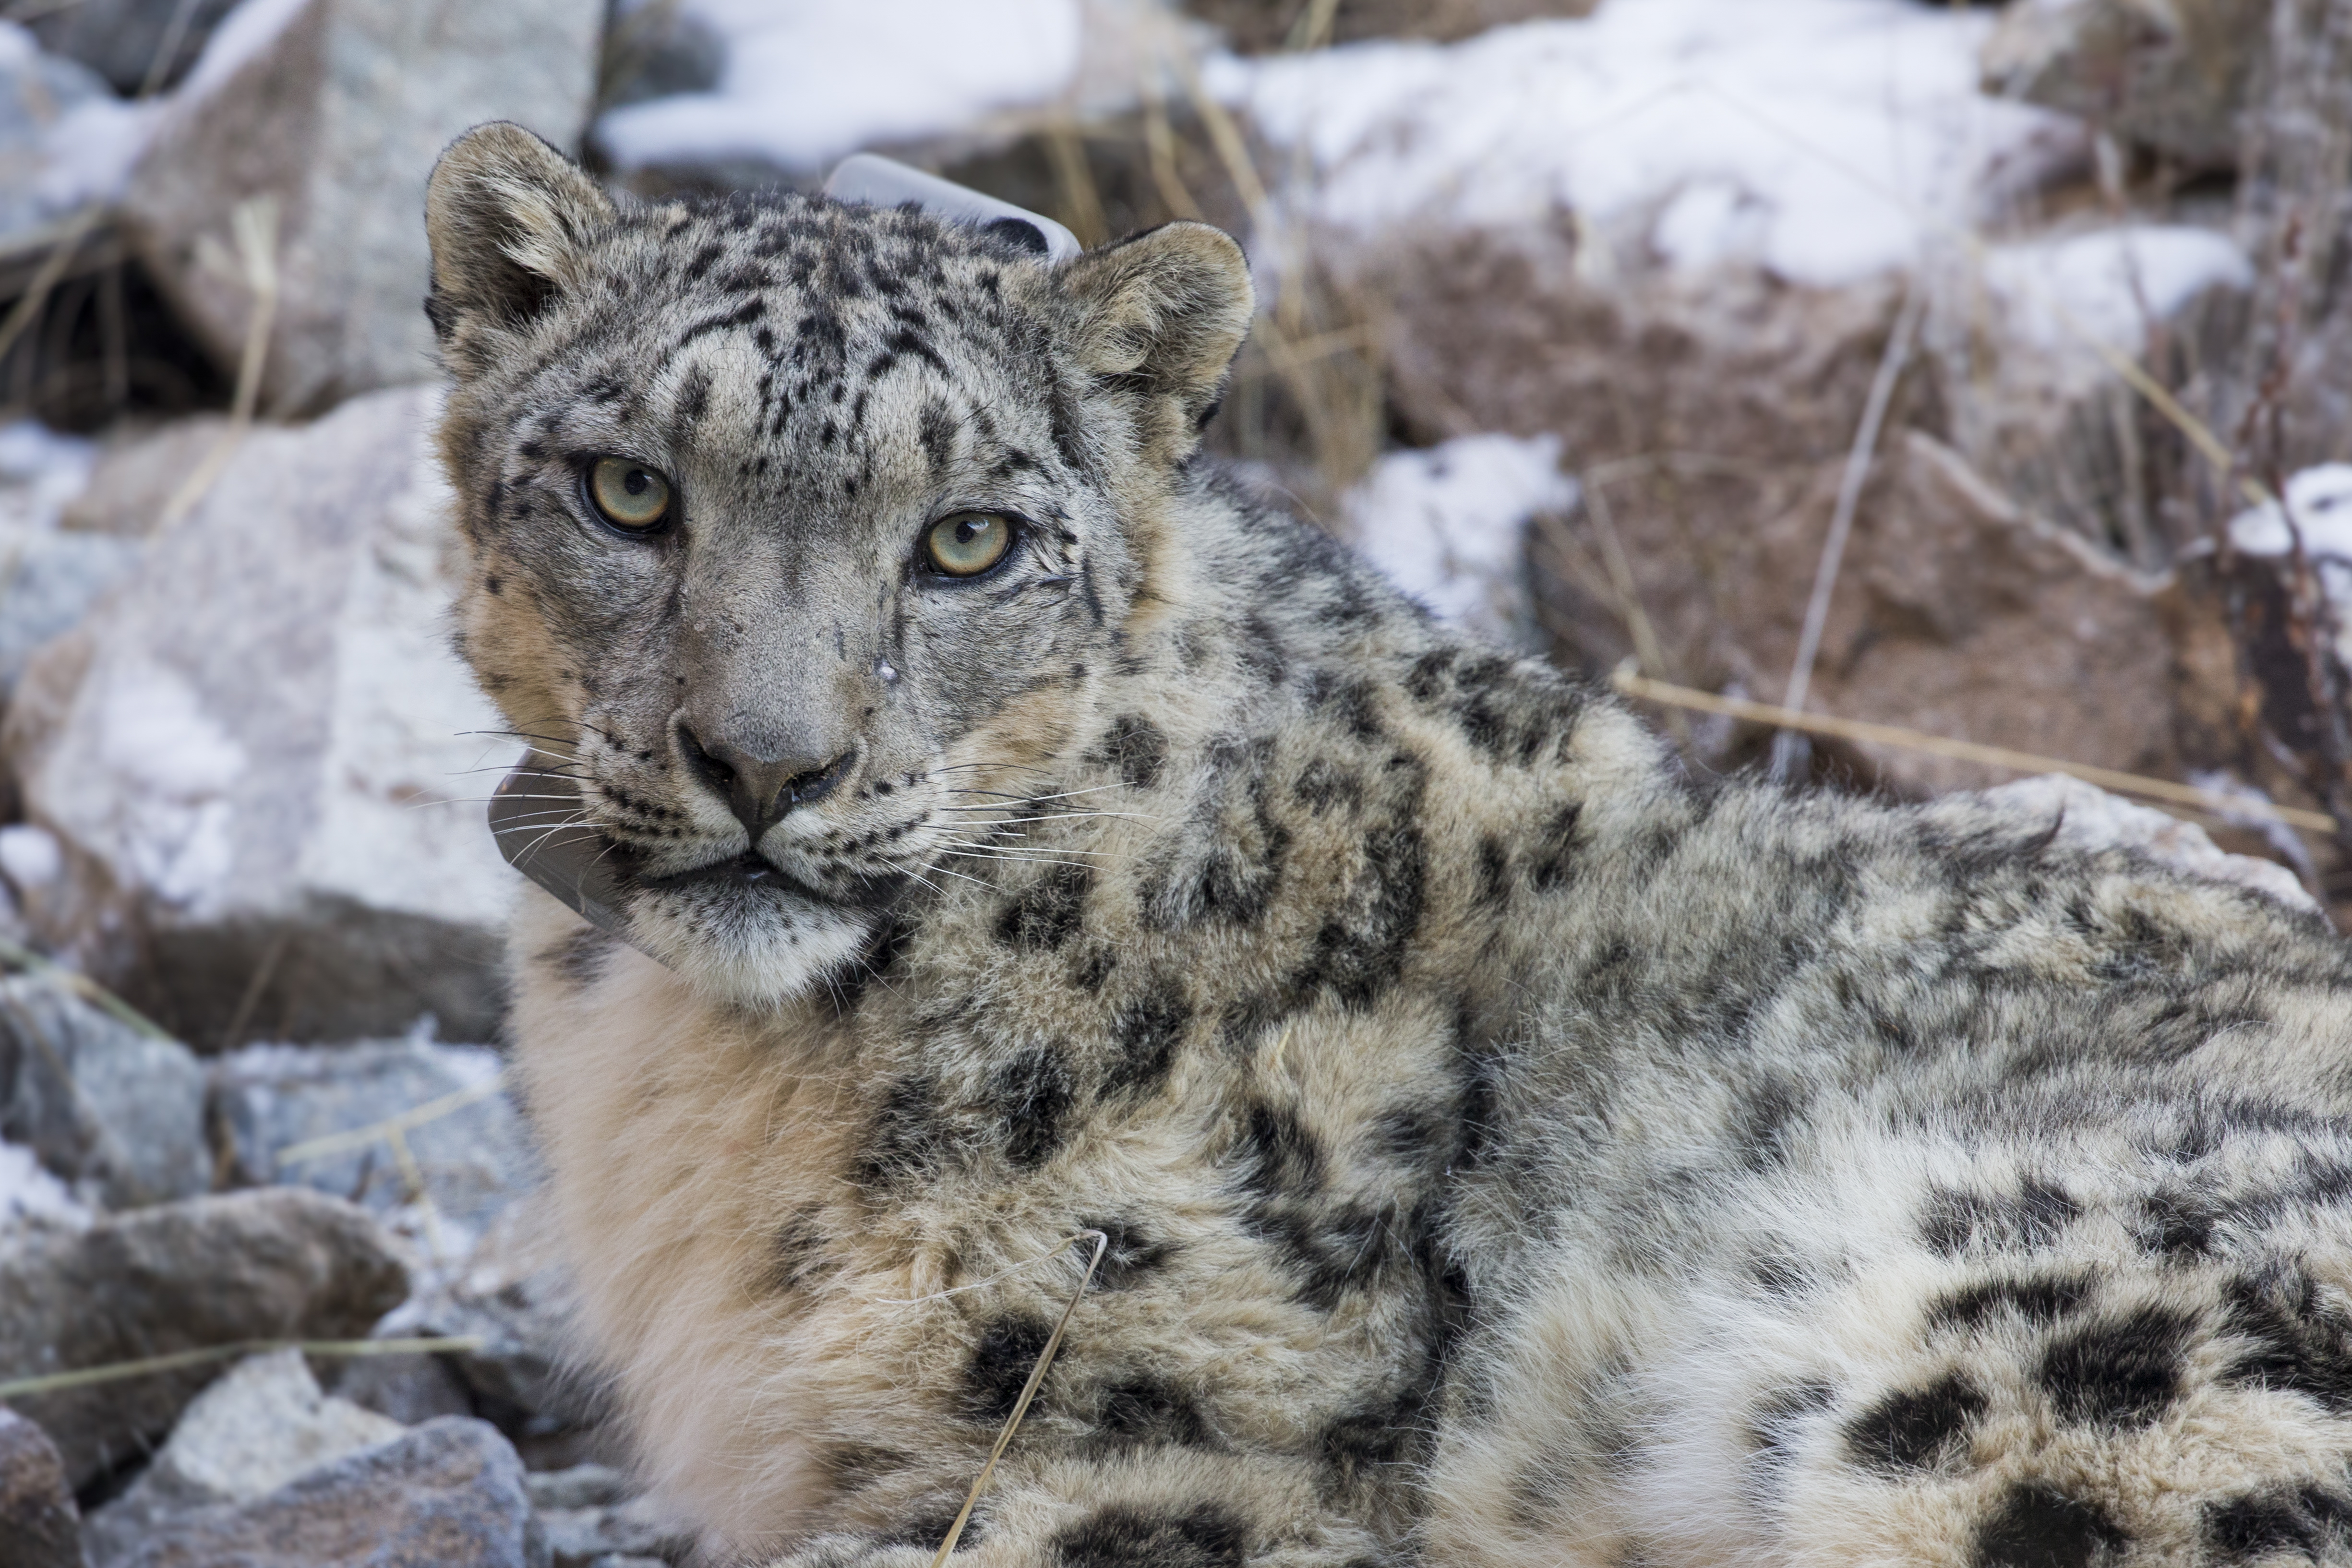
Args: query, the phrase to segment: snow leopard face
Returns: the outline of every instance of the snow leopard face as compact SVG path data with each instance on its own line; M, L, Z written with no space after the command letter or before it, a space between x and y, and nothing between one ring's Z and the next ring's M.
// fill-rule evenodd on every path
M427 202L436 279L427 307L456 382L442 437L472 564L459 612L461 650L546 767L576 780L581 809L631 894L632 937L722 995L772 1002L855 960L893 903L953 872L943 861L972 826L1023 795L1023 774L1087 719L1090 689L1150 585L1155 499L1192 445L1251 311L1245 267L1230 238L1199 225L1176 225L1058 268L986 234L950 228L908 209L873 210L788 194L707 205L618 208L575 167L518 127L489 125L445 153Z

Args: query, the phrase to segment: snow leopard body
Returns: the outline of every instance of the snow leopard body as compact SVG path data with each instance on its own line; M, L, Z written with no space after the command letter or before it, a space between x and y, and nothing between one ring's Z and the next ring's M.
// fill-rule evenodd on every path
M1690 776L1608 695L1439 626L1322 534L1244 498L1193 452L1253 305L1239 251L1214 230L1178 224L1054 268L1000 236L803 197L622 206L522 131L487 127L446 154L431 191L435 321L455 381L442 435L468 570L458 636L486 687L579 798L634 891L626 944L530 889L514 923L514 1039L593 1359L608 1372L650 1476L705 1523L715 1559L894 1568L929 1561L1074 1296L1060 1348L957 1546L971 1568L1236 1568L1244 1564L2074 1564L2352 1559L2352 956L2316 917L1960 800L1912 808ZM581 475L610 454L667 475L678 509L658 532L629 537L595 516ZM923 566L923 529L968 507L1018 521L1006 562L970 581ZM814 783L771 824L730 810L719 746Z

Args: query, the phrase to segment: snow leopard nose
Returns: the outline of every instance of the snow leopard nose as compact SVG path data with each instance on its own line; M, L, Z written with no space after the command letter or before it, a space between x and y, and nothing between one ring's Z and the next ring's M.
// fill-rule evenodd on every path
M682 751L691 769L704 784L726 800L732 812L745 827L755 848L767 831L798 806L814 803L831 792L847 773L855 748L825 761L795 756L768 757L715 737L707 742L682 723L678 731Z

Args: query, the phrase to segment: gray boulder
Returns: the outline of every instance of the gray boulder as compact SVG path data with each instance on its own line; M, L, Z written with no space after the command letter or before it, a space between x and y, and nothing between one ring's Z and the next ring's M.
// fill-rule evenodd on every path
M0 726L0 759L17 779L26 817L62 845L61 870L47 885L19 887L33 933L186 1040L235 1045L227 1036L343 1040L397 1034L427 1011L459 1038L488 1038L500 1011L500 930L514 882L483 822L484 768L513 753L478 734L501 723L447 646L446 618L454 588L443 530L447 494L428 444L436 392L415 387L359 398L310 427L252 433L192 514L149 546L137 571L79 628L37 654Z
M14 1568L83 1568L81 1521L57 1449L38 1425L0 1406L0 1561Z
M193 1053L176 1041L155 1039L93 1007L53 977L30 976L0 979L0 1136L33 1148L46 1167L110 1210L200 1195L212 1186L213 1162L205 1134L205 1078Z
M323 1396L299 1351L290 1349L247 1358L191 1403L161 1451L124 1494L90 1516L86 1532L91 1555L100 1568L134 1552L141 1542L188 1510L220 1504L252 1502L323 1465L405 1435L405 1426L340 1398Z
M495 5L436 0L312 0L289 9L274 35L215 72L209 57L172 102L131 178L123 205L124 230L180 313L226 371L236 366L254 299L234 266L205 265L206 256L234 255L229 225L239 204L264 194L277 199L282 225L279 291L262 390L263 406L289 413L322 410L356 392L415 381L431 371L434 343L420 308L430 270L421 218L425 182L438 152L460 132L487 120L513 120L562 147L575 145L593 108L604 0L507 0Z
M352 1357L331 1383L335 1396L408 1427L445 1416L476 1414L475 1403L468 1385L445 1355L402 1354Z
M503 1061L487 1048L443 1045L415 1037L332 1047L252 1046L226 1055L215 1067L212 1104L234 1180L254 1184L298 1184L349 1197L387 1218L429 1197L447 1249L457 1254L508 1204L533 1186L538 1173L527 1135L511 1097L497 1085ZM377 1142L288 1160L282 1152L310 1142L378 1124L390 1116L444 1105L450 1107L401 1134L425 1188L415 1193L387 1145Z
M0 1381L94 1367L250 1340L358 1338L408 1294L408 1277L390 1239L367 1213L348 1203L302 1189L280 1188L184 1200L104 1220L78 1236L41 1239L0 1258ZM226 1364L208 1362L111 1382L16 1397L11 1403L50 1433L76 1489L169 1431L184 1408Z
M454 1416L434 1420L392 1442L373 1447L308 1473L256 1501L200 1509L173 1516L169 1524L120 1561L122 1568L547 1568L546 1541L525 1492L522 1465L506 1438L485 1421Z

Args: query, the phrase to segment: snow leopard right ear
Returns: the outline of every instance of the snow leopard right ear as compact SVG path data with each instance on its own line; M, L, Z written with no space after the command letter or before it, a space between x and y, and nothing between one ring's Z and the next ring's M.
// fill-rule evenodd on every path
M539 137L511 122L492 122L470 130L442 152L428 183L425 217L432 258L432 284L425 308L446 357L460 373L487 367L502 346L494 340L528 326L558 295L579 283L583 254L593 237L617 217L613 202L580 167Z

